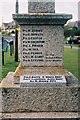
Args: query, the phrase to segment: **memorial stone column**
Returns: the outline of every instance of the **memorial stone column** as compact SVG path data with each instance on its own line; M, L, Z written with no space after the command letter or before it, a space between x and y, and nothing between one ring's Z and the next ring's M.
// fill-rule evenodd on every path
M64 44L63 46L64 40L64 25L68 20L72 18L72 15L70 14L56 14L55 11L55 1L53 0L45 0L47 1L39 0L29 0L28 3L28 14L14 14L13 17L14 20L17 21L21 28L20 35L20 64L17 69L14 75L14 83L20 83L20 84L22 87L27 86L36 86L55 85L66 85L67 81L70 77L70 75L68 71L64 68L64 60L63 56L64 52Z

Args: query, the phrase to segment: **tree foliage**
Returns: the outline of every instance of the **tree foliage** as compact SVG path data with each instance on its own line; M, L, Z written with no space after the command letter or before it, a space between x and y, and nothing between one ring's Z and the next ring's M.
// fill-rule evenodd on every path
M0 28L0 33L1 31L1 26Z
M67 37L72 36L70 37L76 36L80 36L80 30L79 30L75 27L72 28L68 27L64 27L64 36Z
M71 37L69 36L73 37L76 36L80 36L80 29L76 27L72 27L67 24L68 25L64 26L64 36L67 37Z

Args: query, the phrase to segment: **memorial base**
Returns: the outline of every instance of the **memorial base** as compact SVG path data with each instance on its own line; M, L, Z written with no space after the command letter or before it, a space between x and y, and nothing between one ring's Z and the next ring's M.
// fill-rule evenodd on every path
M13 78L14 73L9 73L7 77L1 82L0 87L0 93L2 97L1 106L2 110L0 110L0 112L5 113L25 113L44 112L62 112L73 112L71 113L78 112L76 113L80 112L80 106L79 108L80 98L79 100L80 92L80 84L77 83L69 85L70 86L65 86L61 87L57 86L39 87L41 86L35 87L20 87L20 84L14 84L14 82Z

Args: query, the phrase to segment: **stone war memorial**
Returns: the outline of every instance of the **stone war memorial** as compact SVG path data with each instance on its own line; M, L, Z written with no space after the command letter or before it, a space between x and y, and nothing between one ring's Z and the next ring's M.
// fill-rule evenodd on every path
M55 13L55 1L53 0L28 0L28 14L13 14L13 18L20 26L20 36L19 40L20 44L19 43L20 53L20 63L15 72L10 72L3 80L0 85L0 93L2 97L1 100L1 106L0 113L2 119L21 119L32 120L36 119L36 120L40 119L41 120L45 119L49 120L50 119L55 120L59 119L60 120L65 119L63 120L69 119L73 119L77 120L79 117L80 108L79 105L80 101L79 97L80 91L80 85L77 78L64 67L64 26L68 20L72 19L72 15L63 13L61 14Z

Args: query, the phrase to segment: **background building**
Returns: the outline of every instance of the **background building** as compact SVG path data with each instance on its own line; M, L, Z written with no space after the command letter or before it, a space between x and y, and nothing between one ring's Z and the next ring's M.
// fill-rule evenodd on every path
M14 31L15 33L15 22L13 20L12 22L6 23L2 23L2 31L6 31L11 33L12 32Z

